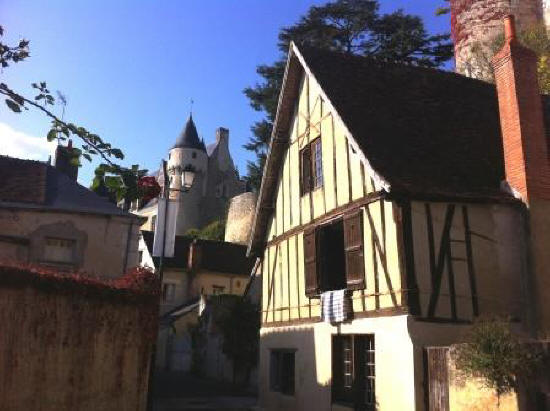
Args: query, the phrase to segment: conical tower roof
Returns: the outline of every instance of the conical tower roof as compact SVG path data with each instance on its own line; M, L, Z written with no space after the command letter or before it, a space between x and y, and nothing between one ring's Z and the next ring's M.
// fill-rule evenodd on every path
M191 114L190 115L184 129L180 134L173 148L189 148L206 151L204 143L199 139L198 133Z

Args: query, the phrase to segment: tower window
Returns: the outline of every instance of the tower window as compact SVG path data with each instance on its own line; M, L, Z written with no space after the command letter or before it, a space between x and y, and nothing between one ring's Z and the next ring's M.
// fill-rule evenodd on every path
M197 154L194 150L192 153L192 157L194 160L197 156Z

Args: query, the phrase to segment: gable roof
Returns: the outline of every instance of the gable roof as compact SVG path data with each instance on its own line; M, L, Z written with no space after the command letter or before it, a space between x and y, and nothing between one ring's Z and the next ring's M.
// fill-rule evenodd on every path
M493 85L454 73L384 62L371 58L350 55L291 44L271 140L249 245L249 252L264 240L265 232L273 206L276 183L289 136L290 123L301 77L304 72L313 77L321 87L324 101L347 130L350 143L363 160L370 175L385 192L408 196L423 197L437 196L467 200L479 200L514 201L512 196L501 190L500 185L504 177L503 153L496 91ZM544 97L545 108L550 105Z
M55 168L45 163L37 161L20 159L4 156L0 156L0 174L2 178L0 185L0 207L45 210L120 216L134 218L141 218L136 215L124 211L111 202L72 180L66 175Z
M246 246L227 242L196 239L196 243L200 246L202 254L200 265L200 269L215 271L225 273L244 275L249 275L254 263L254 259L246 256ZM195 240L191 237L183 236L176 236L175 242L174 257L164 259L165 267L186 269L188 265L188 257L190 245ZM152 255L154 237L154 233L150 231L141 231L141 232L149 253ZM156 266L158 263L158 257L152 257Z

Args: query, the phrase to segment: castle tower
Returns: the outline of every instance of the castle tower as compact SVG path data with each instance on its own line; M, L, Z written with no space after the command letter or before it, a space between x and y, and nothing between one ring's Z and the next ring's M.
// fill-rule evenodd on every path
M199 138L192 116L190 115L184 128L177 139L176 142L169 152L168 165L168 173L170 180L171 188L178 190L182 188L181 173L183 168L190 165L195 169L196 173L193 185L188 192L171 191L171 199L177 199L179 202L178 216L176 230L176 235L183 235L191 228L200 227L202 223L201 218L201 209L200 204L205 193L207 182L208 158L205 145Z
M532 25L545 22L547 26L550 25L548 7L547 0L450 0L451 10L451 30L455 47L456 69L459 73L478 78L483 78L488 74L479 70L480 65L475 50L481 46L484 54L491 57L487 52L487 44L490 44L493 38L502 33L502 20L504 16L511 14L515 16L519 31Z

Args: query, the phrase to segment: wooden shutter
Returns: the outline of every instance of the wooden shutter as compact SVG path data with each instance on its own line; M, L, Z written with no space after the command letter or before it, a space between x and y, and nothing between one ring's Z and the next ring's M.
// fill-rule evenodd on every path
M312 166L311 145L307 145L301 152L301 194L303 195L311 191L312 177Z
M314 229L309 229L304 232L304 250L305 272L305 292L308 297L311 297L319 294L318 267L317 261L316 230Z
M359 290L365 288L365 278L364 261L363 242L362 219L363 211L360 209L344 215L344 240L346 267L346 276L347 288L351 290Z
M448 369L447 357L448 349L447 347L429 347L425 349L426 351L426 362L428 382L428 403L430 411L449 411L449 392Z

